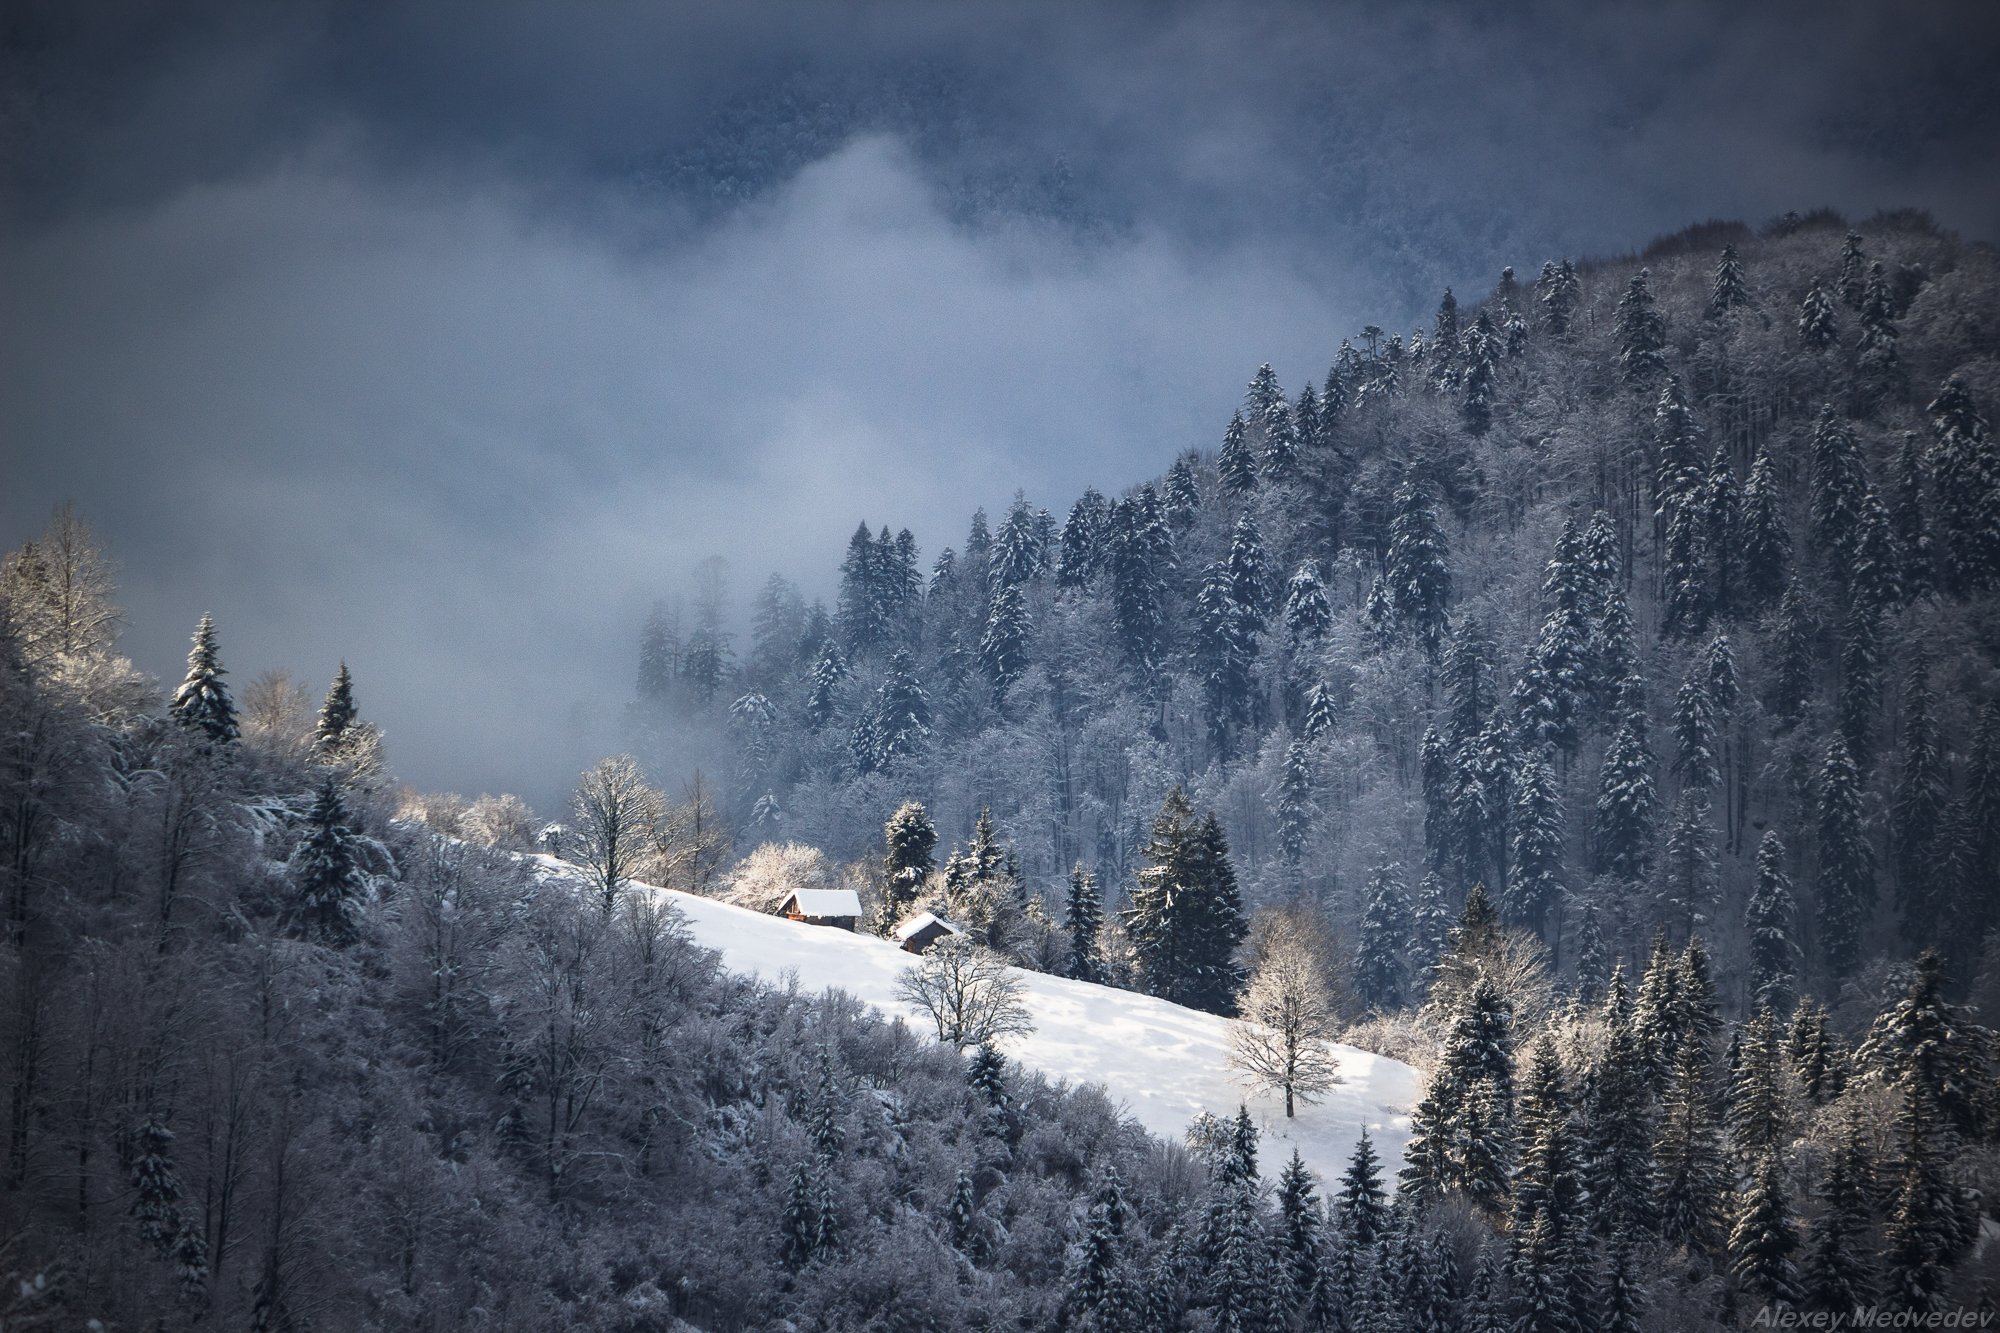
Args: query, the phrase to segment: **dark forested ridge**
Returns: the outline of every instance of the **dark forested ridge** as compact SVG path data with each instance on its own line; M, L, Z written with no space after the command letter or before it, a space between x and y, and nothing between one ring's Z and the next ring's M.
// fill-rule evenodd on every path
M1547 264L1404 335L1362 329L1295 391L1261 369L1202 449L1136 489L1012 507L930 558L876 515L854 533L830 609L771 579L738 645L720 566L699 570L691 610L645 627L631 758L594 766L563 823L545 828L516 800L397 793L359 681L340 665L320 705L288 676L230 677L228 626L201 621L182 683L164 692L119 657L110 559L68 509L0 569L0 1319L8 1328L543 1329L1623 1330L1766 1326L1776 1312L1990 1311L1996 1292L2000 831L2000 457L1986 420L2000 392L2000 278L1992 255L1904 214L1858 224L1821 214L1764 229L1708 223L1623 262ZM1332 1031L1425 1071L1406 1159L1382 1162L1366 1139L1338 1180L1262 1154L1250 1116L1199 1121L1181 1144L1148 1139L1096 1091L1052 1088L987 1046L960 1052L842 999L763 987L723 972L643 879L763 906L805 882L853 886L880 929L930 906L1017 962L1257 1018L1268 1038L1299 1014L1306 1069ZM704 777L666 769L692 743L720 757Z

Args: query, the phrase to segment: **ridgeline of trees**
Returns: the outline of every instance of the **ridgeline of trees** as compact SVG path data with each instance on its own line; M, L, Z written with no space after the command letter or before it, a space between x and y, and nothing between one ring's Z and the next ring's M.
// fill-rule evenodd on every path
M1744 1300L1832 1301L1794 1287L1815 1228L1834 1230L1812 1280L1929 1307L1989 1280L1962 1269L1992 1172L1994 1038L1973 1020L2000 1007L2000 686L1991 634L2000 582L2000 455L1986 417L2000 393L2000 284L1990 248L1964 245L1915 214L1885 214L1855 229L1826 212L1764 228L1705 223L1621 262L1548 262L1531 283L1508 271L1476 307L1444 294L1433 323L1406 336L1365 328L1293 395L1263 366L1215 442L1115 498L1091 488L1063 510L1018 499L925 564L913 533L862 524L847 547L835 606L810 605L778 576L759 591L740 658L712 596L689 629L663 609L645 628L636 734L712 732L729 761L724 810L747 841L789 838L868 869L887 923L917 905L951 916L978 883L983 939L1023 964L1138 988L1225 1013L1255 1007L1257 1064L1284 1087L1286 1033L1315 1025L1283 996L1288 963L1256 925L1276 908L1314 920L1323 999L1353 1039L1433 1071L1404 1198L1446 1200L1510 1239L1490 1289L1592 1324L1599 1297L1677 1326L1730 1317ZM1871 1030L1913 1003L1955 1034L1936 1074L1986 1108L1943 1139ZM1610 1221L1593 1214L1600 1188L1559 1164L1605 1152L1623 1184ZM1821 1215L1835 1160L1877 1182L1845 1220ZM1582 1218L1615 1255L1608 1270L1583 1258ZM1730 1145L1743 1115L1767 1124L1755 1150ZM933 848L964 845L940 871Z

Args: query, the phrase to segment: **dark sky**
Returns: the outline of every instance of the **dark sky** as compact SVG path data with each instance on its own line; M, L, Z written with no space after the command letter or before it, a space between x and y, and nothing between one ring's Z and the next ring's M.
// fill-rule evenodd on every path
M1406 328L1448 283L1476 296L1510 263L1529 276L1547 257L1623 251L1700 218L1916 205L1976 239L2000 236L2000 50L1993 4L932 4L184 3L15 0L0 28L0 545L15 547L71 498L122 562L128 651L145 670L176 678L192 623L212 609L238 682L282 664L321 686L343 655L403 777L430 788L517 790L545 803L608 736L630 686L639 618L706 554L728 558L740 601L774 568L822 594L857 519L913 527L928 559L1019 487L1060 514L1086 482L1111 491L1159 471L1179 448L1213 442L1256 363L1272 360L1288 388L1323 372L1339 337L1368 322Z

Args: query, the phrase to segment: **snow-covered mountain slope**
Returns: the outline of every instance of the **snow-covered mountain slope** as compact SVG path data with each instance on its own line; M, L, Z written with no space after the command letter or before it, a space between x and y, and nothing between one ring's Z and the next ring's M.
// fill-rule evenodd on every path
M1365 1124L1392 1180L1409 1135L1408 1111L1420 1095L1418 1072L1402 1063L1347 1046L1336 1047L1342 1080L1317 1106L1302 1106L1288 1123L1281 1096L1250 1091L1227 1066L1230 1021L1136 993L1022 970L1018 974L1035 1026L1033 1033L1002 1043L1007 1055L1055 1080L1101 1085L1145 1130L1178 1141L1199 1111L1232 1117L1240 1103L1248 1106L1264 1135L1262 1158L1271 1172L1297 1148L1308 1167L1327 1179L1342 1170ZM782 985L791 973L806 992L839 989L888 1015L924 1019L894 997L895 977L915 960L891 942L868 935L797 923L683 892L633 888L662 895L683 913L697 942L720 953L728 969Z

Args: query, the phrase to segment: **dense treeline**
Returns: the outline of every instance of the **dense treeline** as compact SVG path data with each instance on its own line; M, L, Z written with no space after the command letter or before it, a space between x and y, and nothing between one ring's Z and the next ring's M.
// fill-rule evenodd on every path
M1326 377L1289 396L1263 366L1218 441L1114 499L1090 489L1060 516L1023 498L923 567L914 533L861 525L848 546L831 610L770 579L739 662L713 596L690 631L662 612L645 627L637 720L643 736L712 726L733 758L729 814L750 841L793 839L869 865L887 840L885 911L963 903L964 857L985 846L1026 918L1066 928L986 935L1019 959L1224 1010L1258 952L1259 930L1209 933L1214 992L1143 949L1158 899L1210 904L1228 920L1281 907L1342 939L1327 962L1355 1039L1431 1070L1403 1194L1423 1231L1503 1240L1486 1315L1530 1329L1594 1323L1607 1300L1626 1326L1727 1322L1772 1301L1830 1311L1869 1301L1928 1309L1981 1298L1975 1242L1993 1167L1993 1039L2000 876L2000 692L1990 631L2000 579L2000 455L1985 417L2000 387L2000 300L1993 257L1903 213L1861 226L1821 213L1764 229L1708 223L1617 263L1550 262L1530 284L1509 271L1476 309L1445 295L1432 326L1401 337L1371 326L1338 347ZM1226 874L1191 869L1201 810ZM1409 1319L1415 1293L1373 1307L1371 1328ZM919 820L927 859L897 861L898 834ZM965 842L922 892L931 846Z
M636 718L641 738L710 733L731 764L722 809L745 844L792 838L840 858L874 857L890 815L914 797L950 845L988 813L1028 890L1054 904L1079 863L1115 898L1134 884L1169 791L1216 815L1248 902L1321 901L1351 938L1369 916L1373 885L1401 879L1448 914L1484 881L1507 918L1539 935L1564 978L1642 956L1655 924L1708 937L1729 1009L1806 982L1829 998L1878 959L1941 947L1960 993L1975 983L1999 885L2000 692L1985 631L2000 570L2000 458L1984 416L1999 380L1993 257L1904 214L1877 219L1866 238L1821 214L1765 231L1714 223L1660 243L1640 262L1547 265L1532 284L1508 274L1476 311L1445 296L1432 327L1402 337L1371 327L1336 350L1328 377L1288 397L1265 366L1219 440L1115 500L1090 489L1060 516L1023 498L924 565L913 533L862 525L847 548L836 606L809 605L778 576L757 593L748 645L734 650L719 570L707 566L693 617L655 614L643 637ZM1781 874L1797 885L1796 912L1755 891Z

